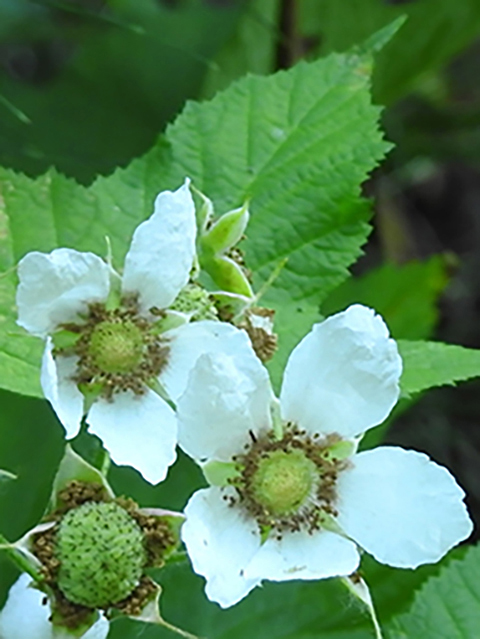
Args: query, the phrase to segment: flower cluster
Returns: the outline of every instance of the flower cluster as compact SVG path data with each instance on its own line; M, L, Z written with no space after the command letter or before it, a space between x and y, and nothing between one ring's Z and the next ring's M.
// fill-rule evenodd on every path
M102 475L68 448L54 487L53 501L43 521L13 547L28 560L34 580L24 574L13 587L0 618L1 633L11 635L22 609L28 609L22 633L41 638L63 629L75 637L106 637L109 617L118 613L158 622L158 588L145 571L163 565L182 538L195 571L206 578L206 595L222 607L233 606L264 580L318 579L355 574L363 550L390 566L411 568L439 560L450 548L470 535L472 525L463 501L464 494L450 473L423 454L389 446L359 451L362 434L386 419L399 398L402 360L383 320L370 309L357 304L315 326L290 354L279 398L275 398L264 363L276 349L272 310L259 308L236 244L242 237L249 219L246 205L213 221L211 202L196 190L202 206L197 213L188 178L177 191L159 193L152 216L136 228L121 276L110 263L93 254L67 249L29 253L19 262L18 324L46 341L41 374L42 388L71 439L78 433L84 418L89 432L98 436L115 463L132 465L152 484L163 480L176 456L176 444L200 465L210 486L193 493L182 515L159 509L140 509L132 500L116 498ZM198 276L202 270L220 290L206 291Z

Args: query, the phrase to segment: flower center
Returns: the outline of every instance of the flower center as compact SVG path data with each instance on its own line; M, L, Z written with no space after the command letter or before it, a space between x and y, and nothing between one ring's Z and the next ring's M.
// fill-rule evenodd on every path
M313 487L318 481L318 471L314 462L308 458L302 450L295 449L290 451L277 450L267 454L264 458L259 461L258 467L251 479L252 496L262 505L266 507L272 515L281 516L295 511L303 505L311 493Z
M283 438L278 439L272 431L255 439L245 452L234 457L237 473L227 481L236 491L236 495L224 498L233 506L239 505L255 518L262 532L268 532L273 529L281 536L282 532L304 530L311 532L325 525L329 518L336 515L336 485L338 474L348 463L345 457L336 454L342 439L335 435L324 438L309 435L289 422L285 427Z
M139 583L146 560L146 554L142 530L132 517L121 507L114 503L100 503L88 502L68 512L62 519L59 526L56 543L56 556L60 562L58 574L58 587L69 601L90 608L106 607L127 598Z
M90 338L89 350L93 361L99 368L108 373L127 373L139 365L143 357L144 343L142 332L132 321L128 320L124 322L103 321L94 328Z
M58 341L54 354L78 356L77 367L74 379L84 393L100 394L109 399L117 392L130 390L139 395L144 393L148 385L158 377L168 362L169 349L167 340L162 337L156 324L139 315L136 299L124 299L120 308L106 309L105 305L98 303L89 305L89 313L84 323L80 324L71 323L63 325L61 329L76 337L73 346L62 347Z

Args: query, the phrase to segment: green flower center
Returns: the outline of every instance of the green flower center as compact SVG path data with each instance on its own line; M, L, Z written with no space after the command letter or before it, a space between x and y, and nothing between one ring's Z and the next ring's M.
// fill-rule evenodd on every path
M102 608L110 606L128 597L139 583L146 561L146 555L143 532L136 522L122 507L114 503L100 503L88 502L68 512L61 520L56 540L55 556L60 562L57 581L59 588L69 601L91 608Z
M289 451L278 450L270 452L263 457L259 462L250 484L253 498L275 516L282 516L295 511L300 508L311 494L318 481L318 471L314 462L300 449L287 450Z
M126 373L137 367L143 359L144 343L142 331L130 319L122 322L106 321L99 323L94 329L90 338L89 351L93 361L97 367L107 373Z

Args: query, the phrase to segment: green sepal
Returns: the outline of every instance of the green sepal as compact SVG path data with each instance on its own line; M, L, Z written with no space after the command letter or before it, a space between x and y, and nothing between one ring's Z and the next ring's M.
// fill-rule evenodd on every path
M165 332L183 325L189 322L190 314L184 313L180 311L172 310L166 310L158 320L154 322L151 332L156 335L159 335Z
M330 460L334 459L340 461L348 458L355 454L357 450L358 446L358 440L340 440L338 441L327 447L329 448L325 452L324 457Z
M371 618L375 631L375 638L383 638L382 632L379 623L369 589L367 584L359 574L355 573L350 576L340 578L341 582L358 601L364 606L365 606Z
M248 203L245 203L242 207L228 212L223 215L206 231L200 236L200 247L201 251L210 252L217 255L226 252L237 244L242 238L248 223L249 219Z
M100 382L92 382L88 383L79 383L78 388L84 397L83 408L83 415L87 415L90 409L93 404L103 392L104 388L103 384Z
M173 625L165 620L160 613L160 604L161 588L154 580L156 589L152 596L143 608L141 612L137 615L129 616L134 620L146 623L154 624L162 626L174 633L177 636L195 639L196 637L188 632ZM119 615L123 615L119 611Z
M251 298L253 298L253 291L244 272L240 266L230 258L226 256L216 257L218 256L212 256L201 263L202 268L206 270L219 288L224 291L230 292Z
M49 506L47 509L47 514L55 510L60 506L58 496L59 492L66 488L70 482L75 480L87 483L93 483L102 485L110 497L115 498L114 494L105 477L100 471L88 463L76 453L68 443L65 448L65 452L53 482L53 488Z
M221 487L228 486L230 480L240 475L240 473L234 462L225 462L213 460L201 466L205 478L211 486L217 486Z
M98 621L100 615L97 610L92 610L90 614L86 614L81 624L74 628L69 627L65 627L64 620L61 614L57 609L55 599L55 597L50 597L50 604L52 612L50 621L52 625L53 638L80 638L90 629L93 624Z
M145 515L154 517L165 522L168 526L175 540L173 544L163 549L162 553L164 562L168 562L168 559L175 554L180 544L181 539L180 536L180 531L185 519L184 514L178 512L157 508L142 508L138 510Z
M265 525L261 525L260 528L260 532L261 542L262 546L267 540L273 527Z
M53 345L55 350L64 351L68 351L72 349L76 344L80 337L80 334L66 329L62 329L55 332L52 336Z
M231 317L233 321L241 318L247 309L255 302L255 298L231 292L220 291L210 293L215 302L215 304L218 310L227 314Z
M113 310L119 308L121 304L122 294L122 281L120 275L110 266L110 288L108 296L105 302L105 308L108 310Z
M211 200L200 191L190 184L190 188L194 195L196 195L201 201L200 207L196 207L196 219L198 232L200 236L204 234L210 223L213 217L214 211L213 204Z

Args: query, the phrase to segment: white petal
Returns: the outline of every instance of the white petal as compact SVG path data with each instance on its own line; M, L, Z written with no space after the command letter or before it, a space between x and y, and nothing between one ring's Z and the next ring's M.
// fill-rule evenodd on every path
M83 412L83 397L72 377L76 373L77 357L69 357L59 356L53 357L52 353L53 345L52 340L48 337L42 360L41 377L41 385L46 398L51 404L66 431L67 439L75 437L79 431Z
M257 578L249 579L245 577L244 571L249 562L260 546L260 536L256 522L244 514L242 510L228 505L223 496L232 495L232 489L222 491L218 488L211 488L198 491L191 497L185 509L186 520L181 531L181 536L191 560L195 572L205 577L207 581L206 588L206 596L224 608L234 605L244 597L261 581Z
M136 395L130 391L115 394L111 401L100 398L92 406L87 417L89 431L100 438L116 464L132 466L140 472L147 481L156 484L165 478L169 467L176 459L177 424L175 414L165 401L149 389L144 395Z
M104 301L108 296L110 284L109 267L102 259L91 253L83 253L70 249L62 248L53 250L50 254L35 252L28 253L18 264L19 285L17 290L18 324L31 333L44 337L55 330L60 324L77 320L78 315L85 312L89 303Z
M282 415L287 420L293 421L312 434L316 432L324 434L337 433L345 437L353 437L382 422L388 415L398 399L402 364L395 341L389 338L388 330L383 320L369 308L354 304L346 310L314 326L312 330L292 352L286 367L281 394Z
M51 613L49 605L43 605L42 602L45 597L44 593L30 586L32 579L28 574L23 573L10 589L6 603L0 614L0 637L16 639L21 638L53 638L52 626L48 620Z
M122 289L124 293L139 293L140 308L144 312L153 306L163 309L167 308L174 300L182 288L187 284L195 255L196 226L194 202L189 190L189 180L187 179L182 187L174 192L168 191L161 192L156 198L154 212L150 218L138 226L134 233L131 245L125 260Z
M360 557L355 544L349 540L333 532L322 530L310 534L305 531L284 533L281 540L271 537L266 541L245 570L245 575L249 578L267 579L277 581L304 579L308 580L350 575L358 568Z
M339 497L337 507L339 512L338 523L346 533L380 562L398 567L415 568L421 564L437 562L450 548L470 535L472 524L463 501L464 493L448 470L432 461L424 454L395 447L381 447L355 455L351 460L351 467L340 474L337 487Z
M247 334L230 324L216 321L201 321L185 324L162 335L169 341L170 352L167 366L160 376L160 380L173 401L177 402L185 390L190 373L200 356L206 353L232 355L242 368L249 371L258 379L266 375L265 369L255 354Z
M179 444L188 455L199 460L212 458L227 461L235 454L242 452L245 444L251 442L250 432L256 435L270 428L270 414L269 410L272 393L267 372L250 349L240 349L234 356L218 353L201 355L191 373L187 387L177 404L177 414L179 426Z

